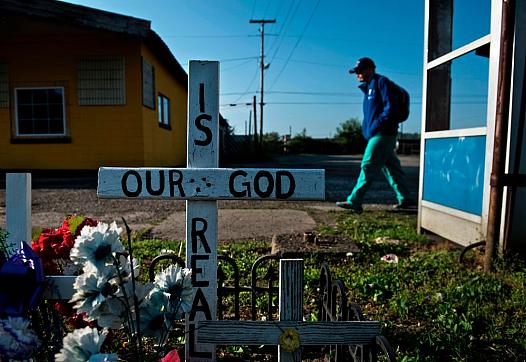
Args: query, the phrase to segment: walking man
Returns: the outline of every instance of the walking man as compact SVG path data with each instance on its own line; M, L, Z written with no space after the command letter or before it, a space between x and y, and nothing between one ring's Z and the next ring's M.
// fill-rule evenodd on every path
M345 201L335 203L340 207L358 213L363 211L362 205L365 194L376 177L383 173L396 195L398 203L395 207L400 208L415 207L415 202L409 199L409 192L405 182L405 175L401 167L400 162L395 152L398 128L398 120L395 112L397 100L394 93L395 84L386 77L375 72L376 66L372 59L365 57L359 59L354 67L348 72L356 75L360 83L359 88L364 92L363 108L364 116L362 124L362 134L368 142L362 159L360 175L352 192Z

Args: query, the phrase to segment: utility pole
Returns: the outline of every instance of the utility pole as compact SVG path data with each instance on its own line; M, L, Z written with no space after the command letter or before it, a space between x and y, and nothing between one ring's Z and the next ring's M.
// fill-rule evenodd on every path
M259 143L258 141L257 126L257 122L256 103L256 97L254 94L253 99L253 104L254 122L254 149L257 150L258 148Z
M260 120L260 144L262 144L263 136L263 117L264 95L264 71L269 65L265 66L264 61L264 28L265 24L271 23L275 23L276 21L275 19L271 20L266 20L262 19L254 20L253 19L248 22L252 23L256 23L260 24L261 42L261 50L260 69L261 73L260 78L260 85L261 83L260 90L260 116L259 114Z
M252 110L250 110L249 113L248 130L248 135L250 139L250 137L252 132L251 128L252 124L251 125L252 119Z

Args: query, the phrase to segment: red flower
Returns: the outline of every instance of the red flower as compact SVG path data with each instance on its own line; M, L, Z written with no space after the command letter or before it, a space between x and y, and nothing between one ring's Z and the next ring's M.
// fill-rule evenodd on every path
M54 304L54 308L58 313L66 318L69 326L75 329L82 328L89 326L92 328L98 328L96 321L87 321L86 316L87 318L87 313L77 313L73 308L72 304L66 301L59 301Z
M161 361L162 362L180 362L180 359L176 349L172 349Z
M38 241L32 241L32 249L41 257L43 264L45 273L49 275L55 275L60 273L60 269L56 263L56 259L69 259L70 252L74 245L74 239L66 223L57 229L44 229L38 239Z
M75 241L73 236L70 231L69 227L66 221L62 226L57 229L57 231L61 237L61 239L57 240L57 244L52 246L54 247L56 256L60 258L69 259L70 252L74 245Z
M89 218L90 217L86 217L83 222L79 224L75 232L75 238L80 235L80 233L83 227L86 226L90 226L92 227L97 225L99 221Z
M80 234L80 230L85 226L96 226L99 222L90 218L85 218L78 216L69 216L64 221L62 225L56 229L44 229L37 240L32 240L32 248L41 258L45 274L50 275L54 275L61 274L62 267L69 259L71 250L75 244L75 238ZM77 221L82 220L75 231L75 235L72 234L70 228L70 221L74 219L75 217Z
M55 241L57 237L55 229L43 229L39 238L38 241L32 241L32 249L36 252L41 256L47 258L54 258L54 250L52 246L57 241Z
M59 301L57 301L54 305L54 309L60 314L64 316L71 316L74 312L72 305L67 301L63 300Z
M67 319L68 324L69 324L72 328L77 329L83 328L87 326L94 328L98 327L96 321L87 321L85 317L88 315L84 313L76 314L75 312L72 316Z

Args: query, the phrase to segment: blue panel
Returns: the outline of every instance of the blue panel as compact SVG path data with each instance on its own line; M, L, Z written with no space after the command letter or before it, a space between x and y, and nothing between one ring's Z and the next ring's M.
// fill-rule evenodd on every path
M434 139L429 139L425 141L423 191L423 199L435 203L481 216L482 208L486 136L471 136L469 137L458 137Z

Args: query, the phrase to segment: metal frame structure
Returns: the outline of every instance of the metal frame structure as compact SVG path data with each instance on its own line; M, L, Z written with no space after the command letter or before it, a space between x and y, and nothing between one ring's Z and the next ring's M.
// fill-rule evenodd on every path
M456 0L425 0L425 17L423 91L420 179L418 225L419 231L429 231L461 245L466 246L484 240L488 222L490 180L494 141L497 86L501 22L501 1L491 0L491 16L490 33L456 49L452 49L453 28L453 7ZM425 191L429 184L425 182L424 175L433 165L429 165L429 145L432 140L459 139L473 139L473 137L485 137L485 157L483 161L484 170L483 179L481 212L469 212L438 202L426 200ZM450 65L453 60L472 52L486 53L489 48L489 56L486 125L478 128L449 129L451 85L451 70ZM444 73L436 77L430 74L433 70ZM451 191L444 189L444 194ZM443 93L438 97L434 96Z

